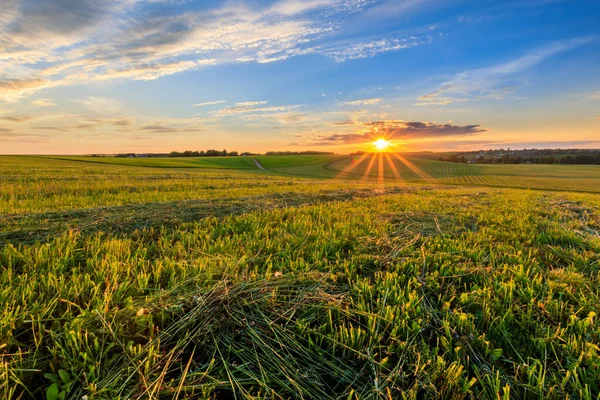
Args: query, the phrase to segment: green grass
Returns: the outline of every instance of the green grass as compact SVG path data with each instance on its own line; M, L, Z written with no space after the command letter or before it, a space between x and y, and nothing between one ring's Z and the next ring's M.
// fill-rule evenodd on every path
M297 180L258 173L251 174L244 170L232 171L192 169L148 168L32 157L0 157L0 214L14 214L59 211L74 209L149 203L179 201L190 199L214 199L251 196L274 193L299 192L309 192L328 187L332 189L344 187L344 183L340 182L329 185L309 180Z
M105 157L60 156L62 157L47 157L53 159L68 160L95 163L147 167L172 168L196 168L219 169L258 169L251 158L243 157L192 157L170 158L127 158Z
M275 169L295 167L303 167L316 165L321 166L334 160L341 158L340 156L318 155L306 155L300 156L296 155L292 156L281 156L278 155L274 156L260 156L252 157L259 161L266 169Z
M499 188L428 185L382 185L375 179L313 179L249 172L150 168L40 158L0 157L0 397L10 399L164 399L207 398L416 399L421 398L600 399L600 194ZM331 161L315 160L312 164L293 167L294 161L280 161L286 167L331 172ZM537 178L523 174L520 179L567 179L557 175Z
M513 165L479 165L452 163L433 160L409 159L404 162L390 155L381 157L381 163L378 156L368 157L360 163L361 157L344 157L323 165L323 169L333 172L337 177L355 179L382 179L389 181L427 182L445 185L492 186L507 187L600 192L600 166L594 165L537 165L533 164ZM375 159L370 169L372 159ZM349 170L356 163L355 167Z

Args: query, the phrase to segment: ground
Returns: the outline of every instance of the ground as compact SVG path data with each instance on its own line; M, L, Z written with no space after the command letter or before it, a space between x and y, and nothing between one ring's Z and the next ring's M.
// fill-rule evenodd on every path
M600 394L600 327L598 323L600 284L600 193L599 166L465 165L426 160L335 156L275 157L186 159L151 159L0 157L0 396L11 399L210 398L567 398L596 399Z

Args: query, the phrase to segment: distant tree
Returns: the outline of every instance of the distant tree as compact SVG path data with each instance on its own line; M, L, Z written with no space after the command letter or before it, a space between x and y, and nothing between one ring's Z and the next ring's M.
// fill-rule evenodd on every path
M270 151L265 153L265 155L331 155L335 154L333 152L317 151Z

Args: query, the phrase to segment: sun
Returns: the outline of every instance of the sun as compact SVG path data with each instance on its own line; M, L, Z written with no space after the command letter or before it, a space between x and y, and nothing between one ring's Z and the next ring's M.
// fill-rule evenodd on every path
M385 151L391 144L389 141L383 138L379 138L373 142L373 144L378 151Z

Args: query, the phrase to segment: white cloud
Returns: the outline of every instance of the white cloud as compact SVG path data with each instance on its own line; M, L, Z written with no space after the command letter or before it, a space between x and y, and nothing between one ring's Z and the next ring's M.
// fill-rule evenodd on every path
M259 105L263 105L268 103L268 101L249 101L247 102L243 102L235 103L235 106L240 108L249 107L253 107Z
M333 5L337 1L331 0L284 0L276 3L272 6L270 11L276 13L286 15L292 15L302 13L316 9L320 8L329 7Z
M521 84L516 75L533 67L550 57L590 42L594 39L587 37L570 40L556 42L509 62L495 66L467 71L455 75L453 79L444 83L434 91L418 98L417 105L447 105L453 103L465 102L474 99L493 99L500 100L516 90Z
M226 101L224 100L218 100L220 101L215 101L205 102L194 104L191 106L197 107L201 107L205 106L221 104L226 103Z
M5 101L9 101L20 98L35 91L49 86L49 82L47 80L39 79L9 79L5 80L0 80L0 99L4 99Z
M50 107L55 106L57 105L55 101L53 99L49 98L39 98L41 99L36 99L31 102L32 105L40 107Z
M358 106L373 105L381 103L384 100L381 98L371 98L367 99L362 99L344 102L338 103L342 106Z
M235 103L234 107L227 107L213 112L213 116L220 117L243 115L247 120L257 116L263 116L267 114L271 114L271 116L277 116L285 119L290 116L285 114L302 106L300 105L291 105L277 106L261 107L269 103L266 101L250 101L246 102Z
M330 12L357 12L368 6L371 0L282 0L274 4L269 11L275 13L287 16L311 12L318 10L330 10Z
M83 100L80 100L79 103L83 105L86 109L95 113L99 113L114 114L124 111L123 105L118 101L111 99L100 97L91 96Z
M379 39L354 43L344 43L331 47L325 48L322 52L329 57L333 58L337 62L345 62L349 60L361 59L375 56L381 53L396 51L407 49L421 45L432 40L429 36L413 37L407 38L396 38L392 39L386 38Z
M383 38L367 41L340 43L329 46L319 44L326 36L339 30L343 16L367 9L372 0L279 0L270 6L222 5L218 8L192 11L177 3L172 4L168 14L154 15L147 3L162 0L69 0L37 2L30 0L5 0L0 15L0 59L9 61L0 65L0 76L6 77L0 84L0 98L19 98L48 87L117 79L150 80L206 66L228 63L245 62L269 63L312 53L323 54L339 62L372 56L387 51L395 51L419 44L413 39Z

